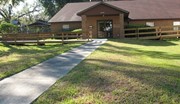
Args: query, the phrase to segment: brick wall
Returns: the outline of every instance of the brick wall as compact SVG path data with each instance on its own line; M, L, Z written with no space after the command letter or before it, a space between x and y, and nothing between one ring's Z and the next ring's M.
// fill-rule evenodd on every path
M114 38L119 37L123 37L124 25L124 19L121 20L121 18L125 18L122 16L122 17L118 15L116 16L82 16L82 17L84 21L83 20L82 25L84 32L85 33L87 34L89 30L89 26L90 26L94 27L92 28L92 32L93 38L97 38L98 36L98 26L97 21L102 20L112 20L113 22L113 36Z
M60 23L56 22L58 23L51 23L51 31L54 32L60 32L64 29L63 28L62 29L63 25L69 25L70 29L70 30L82 28L81 25L82 27L81 22L68 22Z
M173 22L176 21L180 21L180 20L136 20L128 22L131 24L146 24L146 22L154 22L154 25L157 26L173 26Z

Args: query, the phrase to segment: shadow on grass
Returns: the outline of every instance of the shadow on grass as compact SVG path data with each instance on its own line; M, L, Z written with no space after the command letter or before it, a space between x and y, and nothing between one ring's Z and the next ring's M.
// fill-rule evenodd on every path
M57 53L57 52L62 50L64 52L68 51L71 47L72 48L79 46L78 44L74 45L70 44L71 45L66 44L68 45L54 44L52 44L43 46L31 45L24 45L20 46L10 45L0 44L0 48L3 47L5 47L9 49L6 51L0 51L0 57L5 56L7 56L13 53L22 55L26 54L25 55L37 54L52 53Z
M147 65L141 65L130 63L126 63L122 61L115 61L105 58L101 59L97 59L89 58L84 61L68 74L68 76L64 78L60 81L69 83L73 85L79 86L83 88L85 87L91 90L89 91L95 93L93 92L99 93L97 92L112 93L116 89L126 89L126 91L118 96L122 96L115 99L121 99L121 103L125 102L129 99L133 103L141 103L146 101L147 103L151 102L157 102L161 103L160 98L162 101L162 96L167 94L168 96L166 100L172 103L172 99L176 102L180 102L180 99L178 99L180 92L180 66L176 65L171 65L167 63L164 69L164 66L156 66L158 67ZM180 54L170 54L162 51L155 51L141 50L137 48L132 47L120 46L121 45L116 46L109 43L106 43L100 48L96 51L104 52L110 54L120 54L126 56L141 56L141 55L153 58L161 59L178 60L180 59ZM143 45L147 45L151 42L155 42L148 46L169 46L178 45L167 41L149 41L147 42L139 42L134 44ZM116 42L131 44L133 43L122 40ZM133 85L136 81L142 84ZM140 98L144 98L144 100L137 100ZM143 84L148 85L142 88ZM129 91L129 94L125 93ZM129 40L132 41L134 40Z
M146 46L169 46L178 45L172 42L173 41L163 40L143 40L129 39L110 39L109 41L117 42L120 43L118 42L123 43L132 44ZM180 39L176 40L172 40L175 41L180 41Z
M118 58L118 54L126 56L131 56L139 55L137 56L145 55L149 57L161 59L180 59L179 54L175 54L171 55L165 52L161 52L142 50L132 47L127 47L118 45L118 46L110 44L111 43L106 43L100 48L93 55L89 57L78 65L69 73L58 82L48 91L40 98L40 101L50 99L55 102L62 102L67 100L79 98L83 98L92 94L93 94L95 100L97 99L101 99L105 102L111 104L128 104L161 103L165 103L180 102L179 96L180 92L180 66L172 65L168 62L165 66L160 66L140 65L136 63L130 63L122 61ZM172 46L177 44L166 41L168 42L162 43L163 45L151 45L154 46ZM71 86L78 91L72 95L68 95L71 91L67 91ZM106 58L106 55L111 55L115 57L117 56L116 60ZM114 42L122 43L126 40L118 40ZM144 45L142 42L136 44ZM148 44L152 41L148 41L147 44ZM164 95L167 95L167 97L164 98ZM101 56L101 52L103 56ZM113 93L115 96L114 98Z
M176 102L180 102L180 99L178 99L180 92L180 71L173 68L172 70L168 69L164 69L159 67L154 67L134 64L119 62L115 62L99 59L88 59L84 61L68 74L68 76L63 78L61 81L64 82L71 84L69 85L77 86L81 88L88 88L89 91L94 94L97 93L101 92L102 96L108 101L114 100L112 102L116 101L120 103L138 103L161 102L160 100L162 95L167 94L168 96L167 101L171 99L172 99ZM111 94L115 91L119 91L117 90L121 91L115 94L117 94L116 98L111 97L112 95L107 98L106 97L107 93ZM142 98L141 101L137 99ZM136 84L138 83L136 82L140 83L142 84ZM141 86L146 85L143 87Z
M102 47L98 50L100 51L110 53L116 54L120 54L125 56L129 56L133 55L132 56L136 55L141 56L141 55L143 56L147 56L152 58L165 59L172 59L172 60L176 59L180 59L180 54L170 54L166 52L155 51L151 50L153 51L143 50L142 50L135 48L122 46L118 46L112 45L108 43L107 43L103 45L105 46L103 47ZM112 50L114 51L108 49L108 47L112 47L117 49L116 50Z
M114 71L117 73L122 74L122 73L128 77L134 78L139 80L140 81L149 85L153 85L153 86L161 89L162 88L167 91L171 93L179 94L180 92L180 70L177 70L177 66L171 69L166 69L158 67L145 66L141 65L127 63L119 62L114 62L105 60L97 59L88 59L81 63L81 66L77 66L72 72L72 76L67 78L67 77L62 80L66 81L70 81L71 83L78 84L82 82L89 86L93 87L94 88L101 88L101 86L104 86L103 82L107 84L105 85L109 85L110 82L114 82L109 80L111 79L107 77L104 79L103 80L102 76L97 76L92 73L98 70L105 71ZM92 83L86 80L90 80L93 79ZM99 84L98 85L94 84L97 83L98 80ZM101 65L97 65L100 63L101 63ZM179 69L180 67L180 66L178 67ZM77 80L72 80L75 79Z
M80 44L76 44L62 45L64 46L57 44L53 45L39 46L18 46L6 45L0 44L0 48L3 47L7 48L7 50L5 51L0 51L0 57L2 60L0 63L0 80L2 80L2 79L17 73L25 69L35 65L44 61L55 56L60 54L64 52L66 52L72 48L79 46L80 46Z
M56 45L50 45L42 46L28 45L20 46L6 45L2 45L2 47L4 47L8 48L8 51L4 51L0 53L5 53L3 54L8 55L8 52L10 55L10 53L25 54L40 53L46 50L47 51L53 51L50 49L59 48L63 47L64 46ZM2 54L1 56L3 56Z

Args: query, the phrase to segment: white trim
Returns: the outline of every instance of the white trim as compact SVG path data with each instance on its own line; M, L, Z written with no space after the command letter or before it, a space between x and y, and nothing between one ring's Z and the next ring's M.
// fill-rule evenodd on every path
M69 30L70 29L70 25L68 24L63 24L62 27L63 30Z
M153 27L155 26L155 23L153 22L146 22L147 27L148 26Z
M180 21L174 21L173 24L173 26L180 26ZM174 30L177 30L175 31L180 30L180 28L178 27L174 27Z

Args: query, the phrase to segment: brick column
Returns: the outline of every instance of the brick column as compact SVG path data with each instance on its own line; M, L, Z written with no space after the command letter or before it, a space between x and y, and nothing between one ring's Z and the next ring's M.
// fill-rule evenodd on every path
M87 25L87 16L85 15L83 15L81 16L82 20L82 29L83 33L82 36L83 34L83 39L86 39L87 37L88 30Z
M119 14L120 26L120 38L125 38L124 31L124 14Z

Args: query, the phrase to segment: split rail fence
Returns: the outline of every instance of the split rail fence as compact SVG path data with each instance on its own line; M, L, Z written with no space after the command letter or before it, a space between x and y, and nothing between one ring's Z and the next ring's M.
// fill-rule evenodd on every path
M33 43L37 43L38 45L42 45L46 43L65 43L74 42L78 42L87 41L82 39L82 34L81 32L77 33L71 32L63 32L59 33L36 33L30 34L22 33L18 33L2 34L2 42L5 43L12 44L16 44Z
M145 39L157 39L172 38L179 38L180 36L180 26L162 26L158 27L151 27L141 28L137 28L125 29L125 36L126 38L130 38Z

